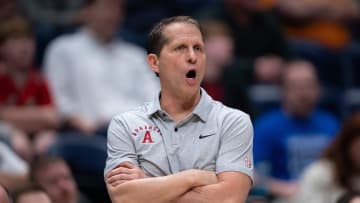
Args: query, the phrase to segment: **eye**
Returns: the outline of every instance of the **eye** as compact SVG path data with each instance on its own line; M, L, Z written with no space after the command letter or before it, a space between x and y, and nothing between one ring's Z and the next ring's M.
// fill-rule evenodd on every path
M201 51L203 51L203 47L199 45L195 45L197 46L194 46L194 50L197 51L203 52Z
M176 47L175 50L180 51L187 49L186 48L186 46L184 45L180 45Z

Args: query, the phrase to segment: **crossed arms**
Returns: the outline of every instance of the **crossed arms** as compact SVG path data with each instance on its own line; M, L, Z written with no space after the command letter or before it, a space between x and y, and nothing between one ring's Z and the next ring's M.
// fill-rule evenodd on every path
M157 177L147 177L143 171L138 167L128 162L123 162L116 168L111 171L106 175L105 180L109 194L113 203L141 203L145 202L150 203L231 203L244 203L251 186L251 181L248 176L240 172L229 171L220 173L216 175L214 172L202 170L191 169L167 176Z

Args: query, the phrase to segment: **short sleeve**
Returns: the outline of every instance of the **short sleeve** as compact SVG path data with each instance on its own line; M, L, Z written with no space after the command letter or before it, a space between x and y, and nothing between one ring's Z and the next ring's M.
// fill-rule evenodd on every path
M253 181L253 127L250 118L247 114L241 113L239 111L235 111L229 115L224 119L222 127L223 129L220 147L216 165L216 173L219 173L227 171L238 171L243 173L249 176Z
M128 161L138 166L137 158L133 141L130 136L130 134L125 126L122 121L121 116L115 116L111 121L108 129L107 136L108 136L107 143L107 157L105 169L103 174L105 175L110 171L116 167L123 162Z

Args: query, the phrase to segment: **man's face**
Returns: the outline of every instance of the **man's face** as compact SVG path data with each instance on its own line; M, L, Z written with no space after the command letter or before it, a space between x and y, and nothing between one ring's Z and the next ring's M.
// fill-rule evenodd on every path
M1 53L3 60L15 67L9 67L11 68L15 68L26 69L30 68L33 62L34 53L35 51L35 44L33 39L29 37L15 37L7 39L0 47Z
M76 184L71 174L70 170L66 164L62 162L57 162L49 166L38 172L37 177L39 183L47 192L54 203L76 203L77 199L77 193L78 193Z
M98 36L104 40L108 41L112 39L118 31L119 26L122 21L123 15L123 9L122 5L120 1L114 0L108 1L98 1L93 4L90 8L89 16L87 20L89 25Z
M315 106L319 99L320 93L320 89L317 78L311 68L307 67L306 68L307 64L303 63L299 63L297 64L293 64L293 66L298 66L297 68L293 68L289 70L286 74L284 82L284 101L286 106L291 113L298 117L307 117L313 110Z
M184 23L174 23L169 25L163 30L163 34L167 41L163 47L158 58L158 70L154 70L159 73L161 83L162 91L167 91L179 93L181 95L193 95L199 91L200 85L205 73L205 62L206 58L205 54L204 45L201 33L195 25L188 23Z

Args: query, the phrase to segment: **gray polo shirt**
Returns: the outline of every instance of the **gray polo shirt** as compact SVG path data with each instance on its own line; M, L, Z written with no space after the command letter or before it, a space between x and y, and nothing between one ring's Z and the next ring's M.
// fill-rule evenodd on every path
M150 176L163 176L189 169L201 169L215 171L217 174L225 171L238 171L247 174L252 180L253 176L253 156L252 152L253 144L253 129L252 124L248 115L241 111L224 106L222 103L215 101L201 88L201 99L191 114L186 117L177 123L164 111L160 107L159 97L141 107L121 114L114 117L111 122L108 131L108 157L106 162L105 173L106 174L122 162L128 161L139 166Z

